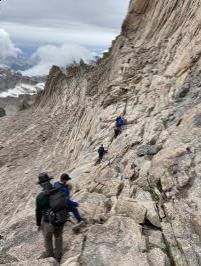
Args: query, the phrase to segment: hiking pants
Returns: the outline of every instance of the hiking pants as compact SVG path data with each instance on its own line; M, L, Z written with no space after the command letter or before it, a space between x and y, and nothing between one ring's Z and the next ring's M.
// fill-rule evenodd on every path
M104 153L99 153L99 160L102 160L104 155Z
M78 205L78 203L71 200L68 200L67 203L68 207L68 211L73 213L74 216L78 223L82 221L82 219L79 212L77 207Z
M121 132L121 128L117 127L119 128L115 128L114 131L114 138L118 138L117 137Z
M45 245L47 255L51 257L55 257L56 259L60 259L62 255L63 243L63 239L62 235L63 233L63 229L64 225L60 226L55 226L49 223L43 223L43 233ZM55 251L54 253L53 246L53 235L55 239Z

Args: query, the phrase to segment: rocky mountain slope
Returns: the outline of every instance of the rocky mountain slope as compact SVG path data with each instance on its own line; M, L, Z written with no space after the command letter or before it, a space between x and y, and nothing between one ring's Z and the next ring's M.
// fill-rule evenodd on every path
M34 204L37 191L36 184L38 172L47 171L56 178L64 171L69 173L73 178L73 198L79 201L81 211L87 222L86 228L77 236L72 233L72 223L66 223L64 238L64 254L62 265L70 266L85 265L93 266L174 265L201 265L201 183L200 179L201 169L201 97L200 93L201 51L200 43L201 35L201 9L199 0L158 0L131 0L128 13L122 27L122 34L118 36L109 52L94 67L84 65L71 67L65 73L55 66L51 69L45 89L33 109L23 112L18 116L0 118L0 182L1 186L0 201L0 226L1 244L0 263L9 265L55 265L54 260L38 261L37 258L43 249L42 236L37 233L34 218ZM123 115L128 122L118 139L113 139L114 119L119 115ZM96 164L98 146L102 143L109 149L101 164Z

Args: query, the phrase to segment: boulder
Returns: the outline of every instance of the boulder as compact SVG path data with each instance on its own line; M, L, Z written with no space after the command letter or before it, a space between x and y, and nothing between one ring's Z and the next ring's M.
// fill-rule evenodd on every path
M162 232L159 230L149 230L151 229L147 230L147 235L149 247L149 249L154 248L159 248L163 250L167 249L166 248L166 246L164 242Z
M148 258L150 263L150 266L159 266L157 265L164 266L169 266L171 265L169 260L167 254L165 254L162 250L158 248L153 248L155 249L151 249L148 254Z
M92 184L90 188L90 192L94 192L102 194L106 196L107 197L118 196L122 190L124 186L124 184L123 182L119 180L114 178L110 179L102 178L97 177Z
M82 234L75 235L70 232L72 231L66 230L66 232L64 234L64 239L66 239L66 247L64 241L64 250L67 250L67 252L65 252L62 258L62 265L65 266L78 266L80 265L79 260L82 253L83 245L85 240L85 236Z
M157 210L155 202L151 201L140 201L139 203L144 207L145 207L147 211L146 214L146 219L154 226L158 228L162 227L161 226L160 218Z
M88 223L101 222L104 220L107 212L107 207L108 199L102 194L97 193L95 192L91 193L87 192L83 192L75 195L75 200L79 202L79 208L82 216L86 219Z
M160 147L156 145L143 145L139 147L137 151L137 154L139 157L147 155L154 155L158 153L161 148L162 147Z
M115 208L117 216L118 215L120 215L132 218L136 223L141 224L144 222L145 216L147 211L145 207L144 207L139 203L131 199L127 198L120 198L117 202Z
M111 266L115 265L120 266L135 266L140 265L147 266L149 265L146 254L142 251L144 246L144 242L142 237L141 232L140 226L135 223L131 218L125 217L112 216L104 225L95 225L91 227L86 235L85 245L80 261L81 265L95 266L100 266L104 265Z

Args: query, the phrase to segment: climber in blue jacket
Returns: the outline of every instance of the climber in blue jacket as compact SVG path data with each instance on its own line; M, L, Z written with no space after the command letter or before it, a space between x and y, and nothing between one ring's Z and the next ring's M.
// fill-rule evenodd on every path
M116 137L121 133L122 129L122 128L125 124L125 123L124 119L120 116L119 115L116 119L115 124L114 134L114 138L118 138Z
M120 116L119 115L116 119L116 121L115 125L117 128L121 128L125 123L123 118Z
M74 216L78 223L78 225L80 225L84 223L82 218L81 217L77 207L80 205L77 202L70 200L70 191L68 183L69 179L70 181L71 179L68 174L64 173L63 173L60 178L60 181L56 182L55 181L54 187L59 189L65 194L66 198L66 202L68 209L68 211L73 213Z

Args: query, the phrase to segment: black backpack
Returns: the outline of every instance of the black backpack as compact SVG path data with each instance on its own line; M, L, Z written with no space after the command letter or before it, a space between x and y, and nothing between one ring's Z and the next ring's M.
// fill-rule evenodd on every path
M67 221L69 216L68 211L66 200L64 193L58 189L51 189L48 194L50 210L49 211L49 222L54 225L57 226L62 225Z

